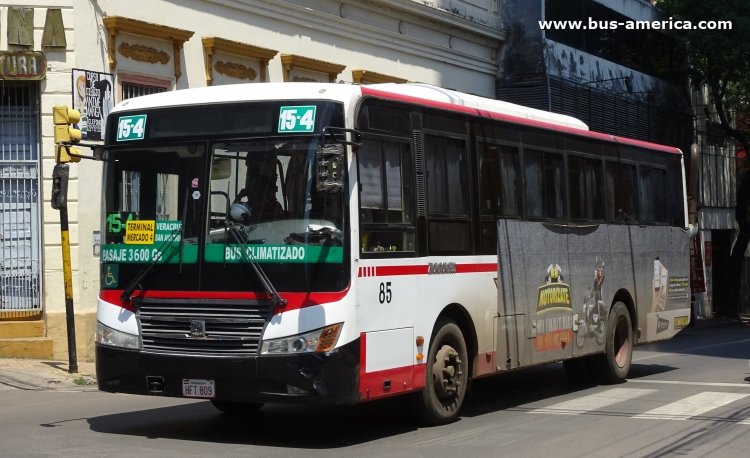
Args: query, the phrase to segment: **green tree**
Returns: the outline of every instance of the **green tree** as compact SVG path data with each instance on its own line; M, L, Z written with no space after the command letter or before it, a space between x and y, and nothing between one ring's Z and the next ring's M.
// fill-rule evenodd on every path
M714 107L725 135L735 142L739 150L737 165L737 196L735 214L739 229L738 235L730 256L730 270L732 277L728 283L734 287L722 292L717 304L717 314L737 315L740 297L740 283L745 251L750 240L750 157L749 159L750 124L741 120L749 120L750 110L750 0L658 0L655 5L674 20L689 21L695 29L683 30L687 43L689 73L692 85L697 88L708 87L710 102ZM717 28L710 30L697 28L702 21L731 21L731 30Z

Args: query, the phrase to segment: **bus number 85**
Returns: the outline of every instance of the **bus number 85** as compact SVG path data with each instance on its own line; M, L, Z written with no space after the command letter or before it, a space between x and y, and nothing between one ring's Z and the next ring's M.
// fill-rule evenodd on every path
M379 294L378 296L380 304L386 303L390 303L392 298L391 286L391 282L387 282L383 283L381 282L379 286Z

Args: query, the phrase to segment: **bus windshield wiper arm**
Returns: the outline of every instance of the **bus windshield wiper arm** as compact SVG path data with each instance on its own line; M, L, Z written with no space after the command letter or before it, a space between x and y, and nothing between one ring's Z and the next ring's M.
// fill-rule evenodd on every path
M122 301L129 301L132 294L140 283L153 268L156 265L161 261L166 263L167 259L162 260L163 249L174 240L175 236L179 234L182 235L182 229L178 228L173 230L169 237L164 241L156 251L154 258L147 265L143 267L133 279L125 288L120 296ZM170 257L174 255L174 252Z
M228 231L240 246L242 251L242 255L249 261L253 270L265 289L271 297L272 302L275 307L283 307L287 305L287 300L281 297L276 289L261 267L247 249L247 244L241 240L237 233L233 224L229 223L233 227L227 227Z
M163 249L174 240L175 236L179 234L180 238L178 247L179 265L179 273L182 273L182 252L184 236L184 230L187 219L187 203L189 188L186 188L182 215L180 222L180 227L173 230L167 239L158 248L154 257L148 265L144 266L123 291L120 299L124 301L129 300L132 294L141 281L153 268L159 261L167 263L168 259L162 259ZM172 252L170 259L174 254Z

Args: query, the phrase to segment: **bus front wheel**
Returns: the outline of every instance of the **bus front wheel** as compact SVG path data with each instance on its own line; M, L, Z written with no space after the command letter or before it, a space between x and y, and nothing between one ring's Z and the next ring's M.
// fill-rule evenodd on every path
M619 383L625 381L631 366L633 350L633 332L630 314L625 304L618 302L613 305L608 318L605 342L605 353L601 355L598 363L599 375L603 383Z
M427 424L432 425L445 424L455 419L464 401L468 384L469 362L466 344L460 328L452 321L441 321L436 327L437 331L431 340L426 367L426 384L419 397L418 408L423 421Z

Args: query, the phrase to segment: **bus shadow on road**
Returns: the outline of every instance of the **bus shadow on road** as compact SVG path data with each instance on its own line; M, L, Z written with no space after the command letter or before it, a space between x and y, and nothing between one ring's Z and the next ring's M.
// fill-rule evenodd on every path
M191 402L179 405L100 416L88 419L89 427L96 432L111 434L230 444L241 444L274 447L314 449L332 449L359 444L416 430L418 425L404 408L404 398L400 397L354 406L308 406L266 405L257 413L245 416L231 416L220 413L208 402Z
M208 402L185 401L178 405L106 415L88 419L90 429L101 433L204 442L313 449L332 449L350 446L414 431L422 427L408 410L409 397L397 397L354 406L309 406L268 404L257 413L244 416L231 416L220 413ZM526 404L595 387L593 382L589 384L572 383L565 375L561 363L535 367L473 381L461 417L475 417L505 410L516 409ZM653 364L633 364L630 378L636 379L671 371L677 368ZM290 425L294 432L290 435Z
M630 371L628 377L630 379L638 379L654 375L670 372L679 369L675 367L658 364L632 363Z

